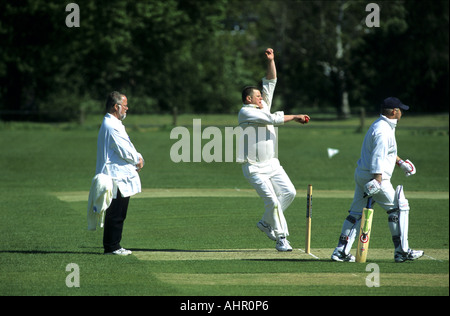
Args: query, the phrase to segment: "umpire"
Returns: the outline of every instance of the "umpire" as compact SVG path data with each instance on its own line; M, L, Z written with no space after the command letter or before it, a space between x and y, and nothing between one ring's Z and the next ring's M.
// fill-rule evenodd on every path
M106 103L106 113L99 131L97 145L96 174L102 173L111 176L113 180L113 199L108 209L106 210L103 241L104 253L125 256L131 254L131 251L125 249L120 246L120 242L122 238L123 225L126 217L130 196L135 194L141 192L141 183L138 173L144 165L144 161L142 155L137 152L128 135L122 122L125 117L128 109L126 96L116 91L109 94Z

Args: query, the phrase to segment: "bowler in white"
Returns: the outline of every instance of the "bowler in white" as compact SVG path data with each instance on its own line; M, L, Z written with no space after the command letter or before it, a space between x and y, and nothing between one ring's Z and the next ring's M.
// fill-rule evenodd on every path
M277 75L273 49L269 48L264 51L267 62L267 71L266 76L262 81L262 92L256 87L245 87L242 93L242 99L243 105L238 115L239 126L246 131L252 127L256 130L252 133L246 133L257 139L247 139L244 156L241 162L244 176L253 187L264 202L265 211L257 226L270 239L277 242L275 248L279 251L293 251L286 237L289 236L288 226L285 218L284 213L295 198L296 192L295 188L279 161L276 154L277 137L274 126L282 125L286 122L293 121L304 124L309 121L309 116L301 114L297 115L285 115L283 111L271 112L272 100L277 80Z

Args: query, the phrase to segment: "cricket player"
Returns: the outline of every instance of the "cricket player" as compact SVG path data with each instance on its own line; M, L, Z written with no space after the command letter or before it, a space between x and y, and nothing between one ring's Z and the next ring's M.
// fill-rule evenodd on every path
M401 118L404 111L408 110L409 106L403 104L398 98L388 97L381 103L381 115L370 127L363 141L360 158L358 161L354 176L356 184L354 196L348 215L344 222L338 244L330 258L335 261L355 262L355 257L349 253L360 228L362 211L366 205L368 196L372 196L373 200L388 213L388 223L394 245L394 262L401 262L418 259L423 255L423 251L410 250L408 242L409 204L405 197L402 184L393 189L390 179L397 164L405 173L407 177L416 173L416 168L410 160L402 160L397 154L397 147L395 131L398 122Z
M265 212L261 220L257 223L257 227L268 236L271 240L276 241L276 250L281 251L293 251L286 237L290 235L284 214L296 195L296 190L276 156L276 135L274 126L281 125L292 120L304 124L310 120L309 115L285 115L283 111L271 113L272 100L277 80L277 75L273 49L269 48L264 51L267 62L267 70L266 77L262 79L262 92L256 87L246 87L242 93L242 99L243 105L238 116L239 126L249 135L245 146L246 150L242 163L242 168L244 176L255 189L259 196L264 200Z
M97 145L97 151L96 174L102 173L111 176L113 180L113 199L105 214L104 234L103 239L104 253L125 256L131 254L130 250L125 249L120 246L120 242L122 238L123 225L126 217L130 196L141 192L141 184L138 172L144 167L144 161L142 155L137 152L128 135L122 122L125 118L128 109L128 105L126 96L118 92L112 92L108 97L106 103L106 113L99 131Z

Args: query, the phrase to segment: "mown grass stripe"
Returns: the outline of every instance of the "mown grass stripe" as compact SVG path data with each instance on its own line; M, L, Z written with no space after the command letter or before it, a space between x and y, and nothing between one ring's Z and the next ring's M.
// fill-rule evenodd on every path
M163 198L186 197L258 197L255 191L251 189L166 189L159 189L143 189L142 192L134 196L133 199L138 198ZM89 192L87 191L70 191L66 192L52 192L50 194L55 196L62 201L69 202L79 202L88 200ZM313 190L313 198L345 198L349 199L353 198L354 192L349 190ZM408 199L438 199L449 200L449 192L414 191L409 191L407 194ZM306 198L306 190L297 190L296 198Z
M333 250L332 248L321 248L311 249L311 252L314 256L307 254L301 249L295 249L291 252L279 252L272 247L267 249L207 249L199 250L165 249L145 250L133 249L133 253L139 260L160 261L208 260L293 260L304 261L321 260L330 261L331 254ZM393 260L393 249L381 249L376 248L369 249L367 262L374 262L377 260ZM426 256L417 260L439 260L437 261L449 260L449 249L424 249Z
M220 286L228 285L251 286L321 286L325 285L330 286L366 286L366 279L370 273L302 273L297 273L228 273L212 274L190 273L156 273L155 276L162 282L174 285L198 285L205 286L209 285ZM408 287L449 287L449 274L421 274L399 273L388 273L380 272L379 279L379 286Z

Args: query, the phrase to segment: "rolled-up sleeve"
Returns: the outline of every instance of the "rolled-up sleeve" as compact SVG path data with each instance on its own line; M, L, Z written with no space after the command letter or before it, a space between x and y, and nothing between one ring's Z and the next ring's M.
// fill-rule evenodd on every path
M277 81L277 79L270 79L262 78L262 95L263 99L266 103L269 110L271 109L272 101Z

